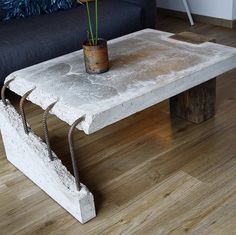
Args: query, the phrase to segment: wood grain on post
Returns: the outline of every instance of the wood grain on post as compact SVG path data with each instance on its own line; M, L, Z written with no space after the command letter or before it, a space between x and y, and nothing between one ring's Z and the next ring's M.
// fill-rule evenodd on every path
M172 117L179 117L192 122L198 124L211 118L215 115L216 95L216 78L214 78L204 83L192 88L177 95L171 98L170 99L170 109ZM215 38L212 38L197 34L189 32L185 32L171 36L171 38L191 43L198 44L206 42L216 42Z

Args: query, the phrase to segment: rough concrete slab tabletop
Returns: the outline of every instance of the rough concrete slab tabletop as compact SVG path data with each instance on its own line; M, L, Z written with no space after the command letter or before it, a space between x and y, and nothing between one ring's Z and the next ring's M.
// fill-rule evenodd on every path
M169 38L172 34L151 29L147 29L113 40L109 41L109 55L111 63L111 67L109 72L98 75L88 75L85 71L82 50L78 51L41 63L13 73L7 77L6 81L15 77L15 80L10 84L9 88L21 96L29 90L35 87L36 88L28 98L32 102L40 106L44 109L53 102L58 101L52 110L52 113L62 120L70 124L80 117L85 115L85 120L77 127L89 134L164 100L183 91L191 88L236 67L236 49L221 45L208 42L200 44L193 44Z

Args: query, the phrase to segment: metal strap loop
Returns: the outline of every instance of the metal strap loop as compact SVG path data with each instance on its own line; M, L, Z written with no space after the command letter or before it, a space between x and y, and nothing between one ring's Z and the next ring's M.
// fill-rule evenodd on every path
M20 106L19 104L20 111L20 115L21 115L24 128L26 134L29 134L29 130L27 124L25 113L24 108L24 103L27 98L33 91L34 90L36 89L34 88L32 89L23 95L20 101Z
M57 102L57 101L55 102L48 106L48 107L45 111L43 115L43 127L44 131L45 139L47 145L48 153L50 160L52 161L54 160L53 157L50 143L49 134L47 122L48 113L50 112Z
M14 82L14 79L15 78L11 79L4 84L1 90L1 96L2 102L3 102L5 106L7 106L7 102L5 97L5 93L6 89L13 80Z
M77 164L77 160L75 154L74 142L73 137L74 130L75 130L78 124L84 120L84 117L80 117L82 118L77 119L72 125L69 131L68 136L68 140L69 144L70 152L72 163L74 175L77 189L79 192L81 189L80 180L79 176L79 172Z

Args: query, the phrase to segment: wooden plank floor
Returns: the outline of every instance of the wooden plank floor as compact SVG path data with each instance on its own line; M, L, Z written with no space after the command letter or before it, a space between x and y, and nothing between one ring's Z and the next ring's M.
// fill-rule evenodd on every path
M236 69L222 76L217 81L217 112L216 117L200 125L195 125L177 118L170 120L168 100L147 110L89 136L76 132L79 167L82 179L95 195L98 215L95 219L84 225L78 222L6 160L3 145L0 138L0 235L15 234L111 234L193 234L232 235L236 233L236 103ZM157 29L178 33L187 30L216 37L218 42L236 47L236 30L227 29L199 23L191 29L186 21L168 17L158 17ZM66 140L67 125L51 115L49 122L53 148L62 159L65 165L71 170L68 147ZM42 111L34 105L27 103L26 111L29 123L38 134L42 135L41 117ZM10 99L16 104L20 99L10 93Z

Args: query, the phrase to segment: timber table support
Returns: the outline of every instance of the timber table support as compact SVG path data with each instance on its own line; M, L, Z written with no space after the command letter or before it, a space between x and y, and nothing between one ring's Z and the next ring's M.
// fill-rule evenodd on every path
M171 114L172 116L176 116L187 120L192 122L198 124L211 118L215 115L216 85L216 78L213 79L208 81L195 87L180 94L171 98L170 99L170 106Z
M170 108L171 114L174 118L176 116L192 122L198 124L207 120L211 118L215 115L216 95L216 78L214 78L204 83L192 88L177 95L171 98L170 99ZM172 38L183 41L198 44L209 41L210 42L216 42L215 38L211 38L189 32L184 32L179 34L172 36Z

